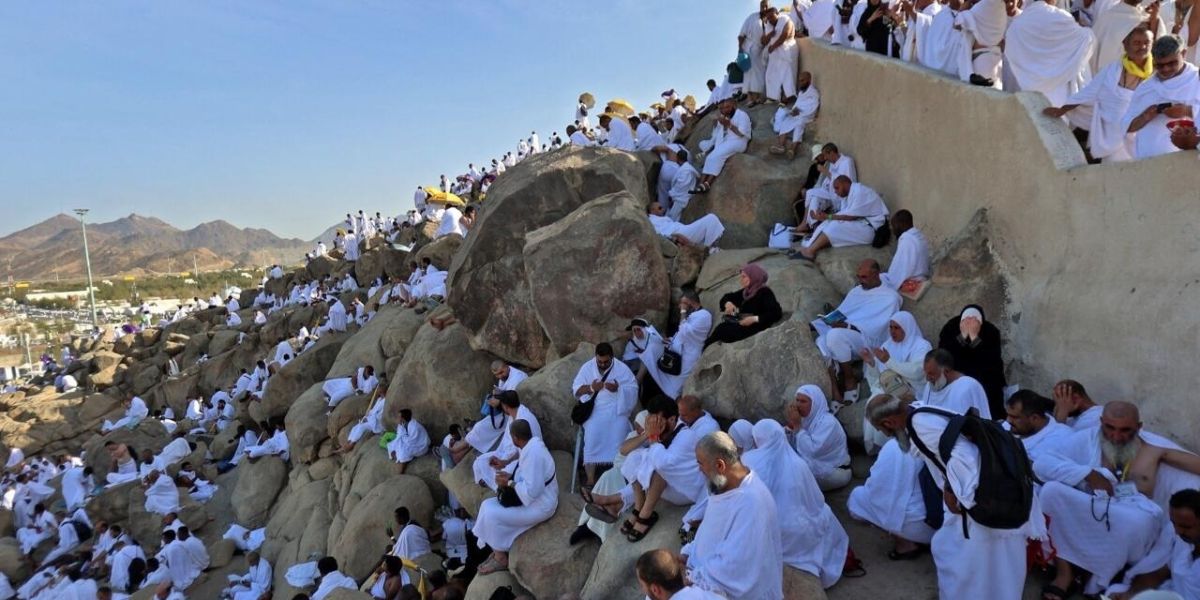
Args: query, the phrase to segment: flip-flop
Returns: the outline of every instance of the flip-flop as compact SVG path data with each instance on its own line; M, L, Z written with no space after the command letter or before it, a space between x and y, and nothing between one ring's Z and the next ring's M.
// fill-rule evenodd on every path
M599 505L592 503L586 504L584 509L588 516L609 524L614 523L618 520L618 516L611 513Z

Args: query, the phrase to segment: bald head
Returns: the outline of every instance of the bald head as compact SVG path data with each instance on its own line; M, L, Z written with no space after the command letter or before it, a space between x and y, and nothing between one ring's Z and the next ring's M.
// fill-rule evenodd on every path
M1134 422L1140 422L1140 415L1137 406L1131 403L1124 401L1110 401L1104 405L1102 415L1103 417L1111 419L1130 420Z
M648 588L657 586L661 591L673 594L684 587L684 571L673 553L663 549L649 550L641 555L636 562L636 573L639 580Z
M881 268L877 260L873 259L864 259L859 264L856 271L856 277L860 284L865 289L873 289L881 285Z

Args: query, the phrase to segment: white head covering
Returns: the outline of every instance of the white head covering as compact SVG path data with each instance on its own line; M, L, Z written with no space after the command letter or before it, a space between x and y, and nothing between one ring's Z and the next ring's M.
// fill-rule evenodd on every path
M925 339L921 330L912 314L906 311L899 311L892 315L890 321L895 323L905 332L905 338L900 342L895 342L889 336L882 346L895 361L910 362L921 359L932 349L931 343Z
M780 514L797 515L815 515L824 503L824 498L808 465L789 444L782 424L772 419L762 419L753 426L753 438L757 448L744 453L742 462L760 477L761 481L770 489L780 508Z
M755 447L753 436L753 424L745 419L739 419L732 424L729 429L729 433L737 446L744 452L751 450Z
M961 313L960 317L960 321L970 318L974 318L978 320L982 323L984 321L982 313L977 309L973 307L968 307Z
M830 412L829 403L824 393L818 386L810 384L806 384L800 386L796 391L796 395L804 395L810 398L812 405L809 415L803 418L801 427L807 429L812 422L822 414Z

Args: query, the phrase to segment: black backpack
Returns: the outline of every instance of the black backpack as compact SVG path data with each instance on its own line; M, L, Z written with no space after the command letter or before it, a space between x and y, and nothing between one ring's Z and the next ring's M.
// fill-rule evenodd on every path
M976 505L966 510L966 515L981 525L997 529L1017 529L1029 520L1034 490L1034 479L1030 461L1022 442L996 422L981 418L974 407L965 415L930 407L922 407L914 410L908 417L907 428L913 444L946 475L945 465L959 436L964 436L978 447L980 458L980 474L975 496ZM922 443L912 427L912 416L919 413L934 414L948 418L948 424L940 439L936 455ZM963 518L964 537L969 537L967 530L967 519Z
M74 528L80 543L88 540L92 537L93 533L92 529L87 524L77 520L71 520L69 521Z

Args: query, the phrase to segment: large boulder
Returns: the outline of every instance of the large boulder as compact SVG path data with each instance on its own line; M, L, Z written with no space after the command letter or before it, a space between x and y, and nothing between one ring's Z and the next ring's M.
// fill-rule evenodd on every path
M340 571L360 581L368 576L378 561L382 550L388 546L390 539L387 530L397 528L392 512L398 507L407 507L413 519L422 524L433 524L434 503L428 488L422 480L410 475L395 475L375 486L354 508L336 540L331 538L328 552L338 560Z
M277 496L287 480L288 466L279 457L268 456L255 459L247 459L241 462L238 468L240 472L233 494L232 503L239 524L252 529L267 524L269 512L274 504Z
M223 329L213 332L208 347L208 352L212 355L218 355L233 347L237 343L241 333L234 329Z
M396 324L408 321L405 317L411 315L413 311L404 309L400 304L386 305L378 310L372 319L345 342L328 372L325 378L348 377L355 373L357 369L367 365L373 366L377 374L383 372L387 357L383 351L381 340Z
M747 419L753 422L763 418L784 419L783 407L801 384L816 384L829 397L829 379L823 358L817 349L805 321L789 320L749 338L732 344L718 343L707 348L684 387L684 393L697 395L703 400L705 409L717 417L730 420Z
M261 555L273 566L275 595L281 598L290 598L300 591L287 584L285 577L286 570L293 565L308 561L312 555L326 555L328 534L331 521L329 495L331 487L330 478L316 481L294 482L281 496L267 525L267 539L261 549Z
M485 353L472 350L469 343L469 332L460 325L456 324L439 330L428 324L421 327L391 378L385 410L385 427L394 427L399 410L406 407L411 408L417 421L427 424L450 424L478 414L479 404L494 384L490 371L491 357Z
M29 562L21 552L18 541L12 537L0 538L0 572L8 578L14 585L28 578L30 574Z
M432 242L421 247L411 259L419 265L423 265L423 258L429 258L434 266L440 270L445 270L449 269L454 255L463 244L463 237L456 235L445 235Z
M633 575L638 557L646 551L655 549L680 550L680 541L677 524L681 523L687 508L663 503L656 508L660 516L659 523L639 542L631 543L617 532L609 536L600 547L591 565L590 572L580 595L586 600L599 600L611 598L636 598L641 594L637 580Z
M127 445L131 450L136 450L139 455L146 450L156 454L170 441L170 437L161 423L152 419L141 420L133 429L122 427L102 435L94 436L83 445L86 465L93 468L95 480L103 482L110 471L111 459L104 446L109 442Z
M599 549L599 544L592 542L570 545L568 532L572 531L576 526L583 507L583 501L575 495L560 495L556 512L549 520L537 525L517 538L511 550L510 569L522 585L538 598L558 598L565 594L576 593L584 587ZM570 476L560 472L559 476Z
M425 316L417 313L413 310L401 310L389 323L388 327L381 333L379 340L381 352L386 359L401 357L412 342L421 326L425 323Z
M328 438L327 429L328 416L326 398L322 390L322 383L318 382L311 386L292 403L285 417L285 424L289 445L289 452L292 460L298 463L307 464L317 460L321 443Z
M544 363L549 346L533 308L522 253L526 233L551 224L565 217L586 202L614 192L628 191L643 205L650 199L646 165L634 155L616 150L599 148L572 148L549 153L537 154L510 170L492 186L472 230L454 257L448 282L449 302L458 318L473 334L473 345L513 362L538 367Z
M581 340L596 343L615 340L623 334L630 319L641 316L659 325L665 324L670 295L668 272L659 247L659 237L645 216L644 199L627 192L617 192L585 204L558 222L527 233L523 254L533 307L556 355L570 353Z
M516 390L522 402L537 416L544 441L550 449L573 451L577 428L570 418L571 411L576 401L571 390L571 385L580 367L595 356L594 345L585 342L579 344L575 351L547 365L520 383Z
M747 110L754 124L751 142L747 152L730 157L709 193L693 196L682 216L682 222L689 223L707 214L717 214L726 229L719 243L723 249L756 247L766 244L772 226L776 223L795 223L792 202L803 187L807 162L802 155L793 161L770 155L767 151L777 138L772 129L774 106L763 105ZM699 142L709 138L718 113L714 110L697 124L686 144L692 157L698 156ZM702 170L704 160L693 160L697 169Z
M329 370L350 334L329 332L322 336L313 347L300 354L272 376L261 403L251 403L251 414L256 421L264 420L269 417L284 416L294 400L315 383L324 381Z

